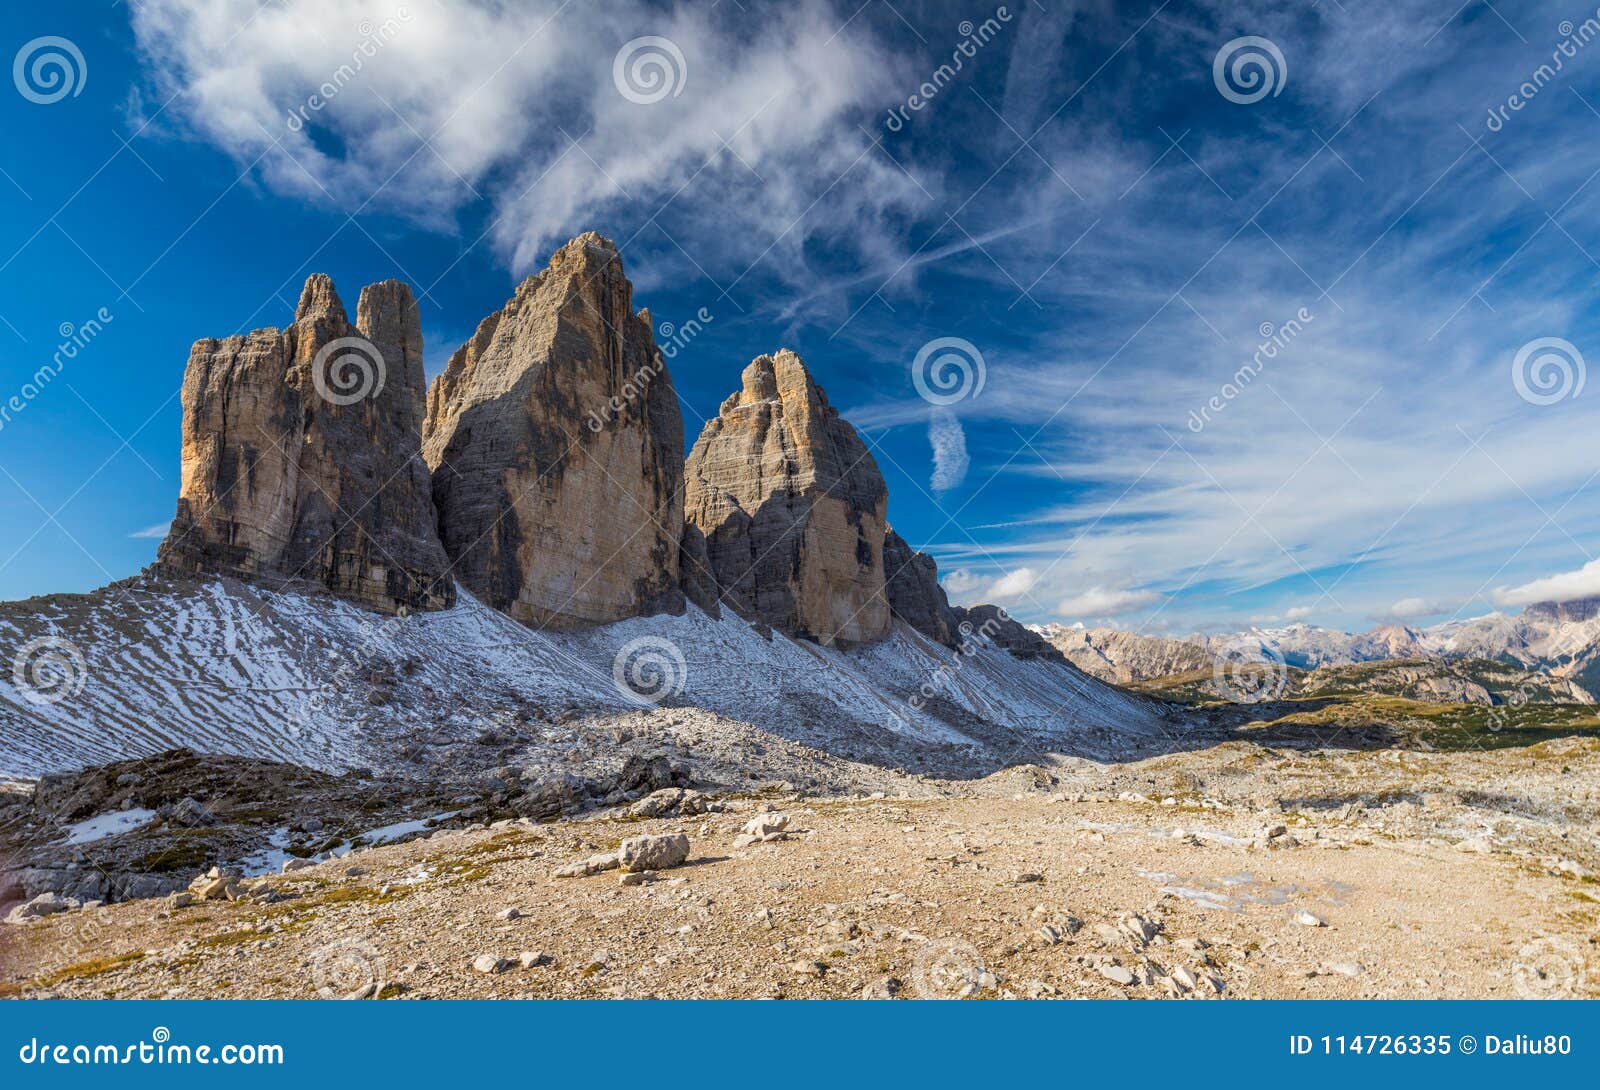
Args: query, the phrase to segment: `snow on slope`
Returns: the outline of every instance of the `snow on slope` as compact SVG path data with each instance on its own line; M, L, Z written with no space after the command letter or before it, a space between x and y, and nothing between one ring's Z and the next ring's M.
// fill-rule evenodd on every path
M638 618L579 632L538 632L522 626L465 594L455 609L403 618L384 618L332 599L270 592L228 580L185 583L140 577L83 596L53 596L0 606L0 668L0 703L0 775L30 776L185 746L203 751L272 758L329 770L393 767L421 733L466 739L515 715L601 714L651 706L613 676L636 666L635 688L666 690L665 704L697 706L828 752L905 767L1030 760L1052 753L1113 757L1166 735L1159 707L1058 664L1021 661L979 636L967 655L941 648L903 625L883 644L847 653L761 633L728 612L718 621L692 608L685 615ZM57 702L39 702L27 670L51 656L68 675Z

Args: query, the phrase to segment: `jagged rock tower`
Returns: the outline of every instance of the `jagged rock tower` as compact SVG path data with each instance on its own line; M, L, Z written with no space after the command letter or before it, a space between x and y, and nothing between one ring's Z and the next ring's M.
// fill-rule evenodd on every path
M709 561L723 600L741 613L785 633L831 645L852 646L887 637L892 621L885 585L884 551L887 489L877 465L853 428L838 415L797 354L785 350L755 359L743 372L741 391L728 398L697 440L686 465L686 520L704 534Z
M411 291L398 281L385 281L362 290L353 327L329 277L318 274L307 279L293 325L193 345L182 389L182 477L176 515L157 562L169 570L202 574L224 573L286 587L319 584L339 596L384 612L449 607L456 596L437 532L429 472L419 456L424 384L420 323Z
M683 430L673 384L654 342L648 312L633 313L632 290L614 243L591 231L561 247L546 270L525 280L502 310L485 318L429 390L423 454L431 469L443 543L461 583L480 599L526 623L559 628L681 608L680 561L683 533Z
M363 290L352 326L327 276L307 280L293 326L194 344L184 383L182 483L177 515L158 562L170 571L231 574L285 589L318 584L342 598L386 612L450 607L458 581L482 601L529 625L567 628L682 608L686 597L715 615L720 603L785 634L845 648L884 639L897 617L936 641L955 647L960 620L939 586L933 559L914 551L886 525L887 487L865 444L831 405L798 356L786 350L756 358L684 463L682 422L672 380L654 342L648 310L634 313L631 287L614 243L590 232L568 242L458 349L425 396L417 305L405 285L389 280Z

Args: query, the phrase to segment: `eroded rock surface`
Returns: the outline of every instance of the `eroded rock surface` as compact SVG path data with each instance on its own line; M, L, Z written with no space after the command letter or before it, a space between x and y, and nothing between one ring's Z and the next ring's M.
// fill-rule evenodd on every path
M831 405L798 356L787 350L755 359L743 372L741 390L724 401L718 416L707 424L686 463L685 519L705 535L707 556L722 599L741 613L785 633L831 645L851 646L881 639L890 632L891 616L886 589L884 551L887 488L874 460L854 430Z
M528 624L562 628L683 607L679 582L683 500L683 426L672 382L653 340L648 312L633 313L631 287L613 242L588 232L559 249L546 270L525 280L502 310L484 319L471 339L456 352L429 392L423 454L431 469L444 546L462 585L489 604Z
M447 561L437 535L429 472L419 457L424 388L420 323L410 288L393 280L363 289L352 326L329 277L318 273L306 282L292 326L195 342L183 384L182 479L176 517L158 556L162 566L187 573L236 575L276 586L321 585L338 596L387 612L450 607L455 598Z
M953 647L959 645L958 619L937 579L937 565L931 556L914 550L891 528L886 532L884 544L884 561L887 594L891 613L936 642Z

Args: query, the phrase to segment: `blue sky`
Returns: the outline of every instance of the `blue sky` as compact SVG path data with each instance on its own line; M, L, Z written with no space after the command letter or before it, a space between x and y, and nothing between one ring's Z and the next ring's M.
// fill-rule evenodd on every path
M1424 623L1599 590L1599 389L1581 390L1585 351L1599 358L1600 46L1596 9L1558 4L1293 3L922 3L722 0L715 4L338 0L69 2L0 14L7 55L25 54L0 98L0 382L13 407L0 422L0 598L91 589L149 563L178 489L178 386L192 341L287 322L306 274L329 272L350 304L363 284L394 276L418 288L431 373L568 236L595 228L621 244L639 304L676 326L705 309L713 319L671 362L691 441L755 354L793 347L870 441L890 487L892 523L935 557L956 600L1000 600L1026 621L1107 622L1154 632L1303 621L1360 629L1382 619ZM967 342L974 381L921 397L914 372L924 345ZM29 79L44 36L70 41L73 92ZM28 380L71 339L85 342L49 382L28 394Z

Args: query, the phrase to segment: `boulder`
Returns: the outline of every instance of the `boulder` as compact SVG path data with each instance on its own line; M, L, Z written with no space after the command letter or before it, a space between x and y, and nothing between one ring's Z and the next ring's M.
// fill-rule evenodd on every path
M307 279L292 326L196 342L191 351L181 394L183 410L180 491L175 519L158 553L158 567L186 574L226 574L279 587L322 586L335 595L383 612L450 607L455 591L439 540L429 472L419 457L424 389L421 336L417 308L408 287L392 280L363 289L352 326L329 277L317 274Z
M787 839L790 819L786 814L779 812L770 812L757 815L745 824L739 836L735 838L734 848L743 848L758 843Z
M610 852L595 855L557 869L554 873L554 877L587 877L617 868L621 865L620 852Z
M423 445L446 551L462 584L481 600L527 624L558 628L613 622L630 616L683 609L679 585L683 492L683 425L673 383L653 339L648 312L633 313L631 286L614 243L591 232L574 239L554 254L548 269L523 281L502 309L484 319L429 389Z
M705 536L707 555L720 600L743 615L791 636L844 647L879 641L891 632L891 614L885 586L886 485L872 456L852 427L839 416L798 355L786 350L754 360L743 372L741 390L728 398L701 433L686 464L685 519Z
M688 836L681 834L645 835L628 838L623 841L618 854L620 865L625 870L634 872L663 870L678 866L687 860L690 846Z
M78 908L80 904L77 900L46 892L42 893L28 901L13 907L4 918L4 922L13 924L22 923L49 915Z

